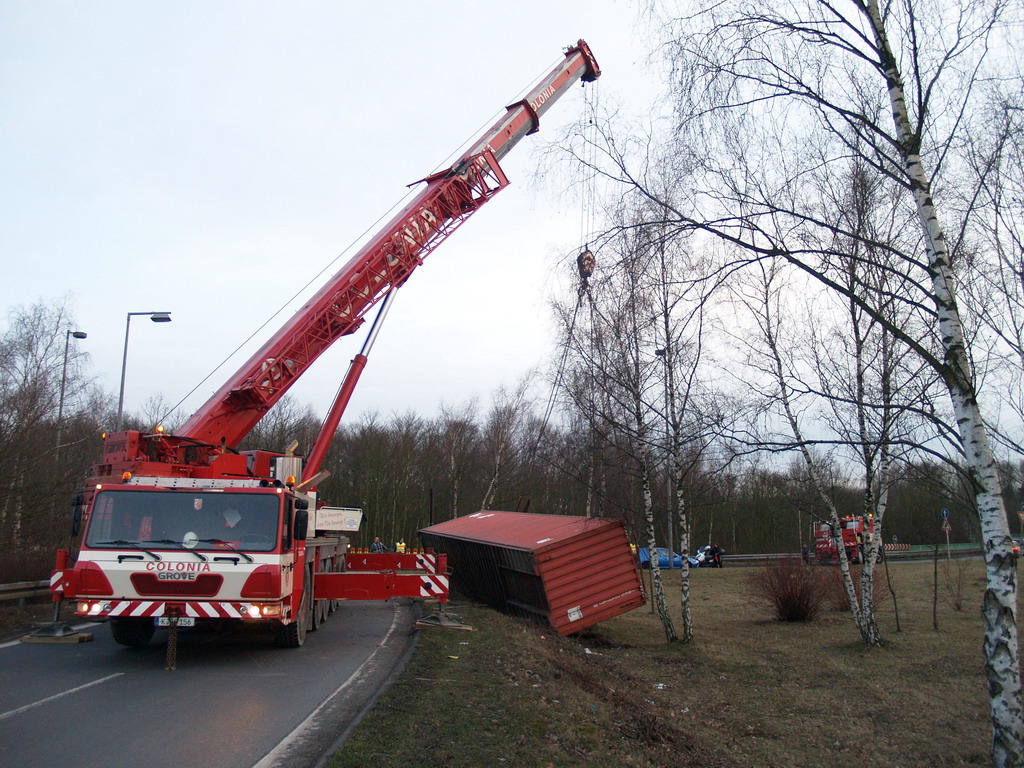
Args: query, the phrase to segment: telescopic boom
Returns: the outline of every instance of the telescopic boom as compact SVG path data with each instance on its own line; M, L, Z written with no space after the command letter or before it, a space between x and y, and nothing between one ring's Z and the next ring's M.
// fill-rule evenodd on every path
M541 115L578 80L594 81L601 73L587 44L582 39L566 50L564 59L532 89L525 99L509 106L505 114L474 143L471 149L449 168L423 180L427 186L407 205L268 341L175 433L196 442L235 448L265 414L332 343L359 328L369 310L406 279L439 244L496 193L509 184L498 163L525 135L537 131Z

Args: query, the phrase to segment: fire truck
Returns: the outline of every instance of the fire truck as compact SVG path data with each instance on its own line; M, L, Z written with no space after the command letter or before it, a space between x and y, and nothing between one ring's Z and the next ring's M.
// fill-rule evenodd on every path
M873 515L866 516L847 516L840 518L839 533L849 562L856 564L864 561L865 553L873 535L875 527ZM840 562L836 542L839 536L834 536L831 524L826 522L816 524L814 532L815 556L819 564L830 564Z
M77 557L72 564L68 550L60 550L50 584L55 600L73 601L75 615L110 623L115 641L137 647L149 643L157 626L228 625L247 621L273 625L279 645L297 648L341 600L380 600L392 597L435 598L443 605L448 593L446 557L429 553L385 554L349 553L345 533L359 529L360 510L327 506L317 498L316 487L329 474L319 469L396 290L440 243L509 183L498 162L525 136L538 130L541 115L577 81L594 81L601 72L587 44L581 40L566 49L564 58L520 101L512 105L453 165L422 180L423 189L296 313L176 432L123 430L104 435L103 454L91 470L85 489L73 500L73 536L82 535ZM332 343L358 330L373 307L378 308L360 352L353 359L319 433L304 460L295 450L239 450L238 446L255 425Z

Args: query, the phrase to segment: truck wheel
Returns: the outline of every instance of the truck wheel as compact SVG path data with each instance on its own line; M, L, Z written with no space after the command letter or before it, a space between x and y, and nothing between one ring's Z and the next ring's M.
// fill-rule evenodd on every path
M110 623L113 639L119 644L130 647L144 647L149 643L155 633L155 625L153 619L114 619Z
M312 593L310 576L307 571L307 576L305 582L298 615L292 623L278 627L276 640L279 647L297 648L303 645L311 619L312 609Z
M322 620L320 603L323 602L314 599L312 602L312 607L309 626L307 631L314 632L318 630Z

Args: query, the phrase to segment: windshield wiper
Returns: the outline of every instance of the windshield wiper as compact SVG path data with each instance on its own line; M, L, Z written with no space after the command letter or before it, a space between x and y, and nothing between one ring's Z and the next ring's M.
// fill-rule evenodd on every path
M104 541L91 544L91 546L107 546L111 545L122 546L131 546L149 555L158 561L163 560L160 556L142 546L140 542L118 539L116 540Z
M207 557L201 553L184 546L180 541L168 539L162 539L160 540L145 540L149 543L154 544L164 544L175 545L181 549L186 551L198 557L201 561L205 562L209 561Z
M253 558L246 553L241 551L236 548L229 542L214 538L205 538L197 540L201 542L208 542L218 546L222 546L225 547L231 551L236 553L246 559L250 563L255 562Z

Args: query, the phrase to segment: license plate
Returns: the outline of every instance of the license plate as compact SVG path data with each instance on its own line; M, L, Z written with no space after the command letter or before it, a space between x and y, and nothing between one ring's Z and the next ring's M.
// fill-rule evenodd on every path
M180 617L177 621L177 626L182 627L194 627L195 623L195 619L192 617ZM170 617L157 617L155 620L156 626L162 627L166 627L170 626Z

